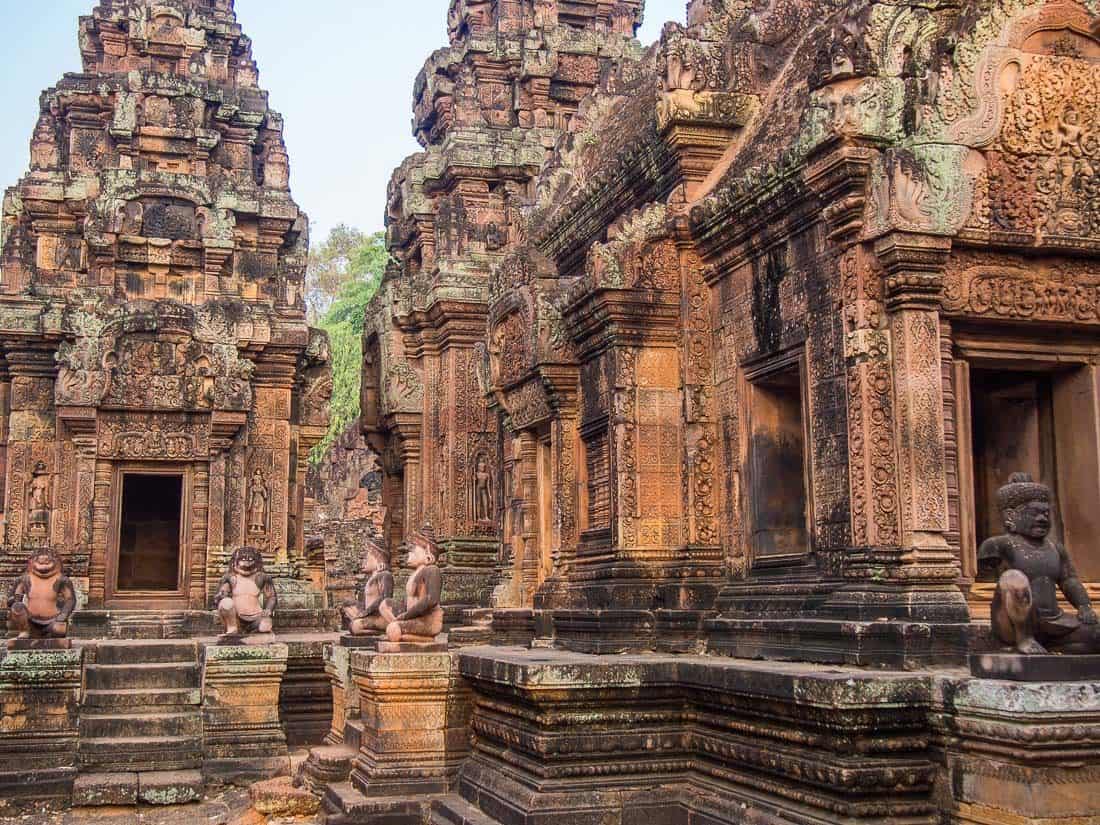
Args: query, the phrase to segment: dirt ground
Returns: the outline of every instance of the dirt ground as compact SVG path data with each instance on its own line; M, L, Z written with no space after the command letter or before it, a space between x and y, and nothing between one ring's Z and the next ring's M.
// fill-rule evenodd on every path
M201 802L174 807L94 808L76 809L60 812L14 812L9 809L0 808L0 825L235 825L239 821L243 825L248 821L244 818L250 807L248 791L234 787L212 795Z

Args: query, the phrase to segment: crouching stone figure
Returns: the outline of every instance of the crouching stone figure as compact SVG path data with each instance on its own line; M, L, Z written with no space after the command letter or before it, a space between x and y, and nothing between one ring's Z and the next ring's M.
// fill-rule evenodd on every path
M988 539L979 550L979 562L984 570L991 570L1000 577L992 606L992 630L999 641L1023 654L1069 653L1090 654L1100 653L1100 625L1087 591L1081 582L1065 547L1049 539L1052 521L1052 491L1026 473L1017 473L998 491L998 504L1004 519L1006 534ZM1073 615L1060 609L1057 594L1059 588L1077 612Z
M69 620L76 607L76 594L70 579L65 575L60 557L53 549L44 548L35 551L29 559L24 573L15 582L8 597L8 629L17 633L19 641L66 640Z
M215 601L219 616L224 625L226 637L236 637L256 633L266 634L273 631L273 618L277 605L277 596L273 581L265 572L263 557L259 550L251 547L241 547L231 557L228 570L220 585Z
M362 603L358 604L348 604L343 611L350 634L354 636L380 635L385 632L389 622L380 612L382 604L393 597L394 579L389 569L388 555L374 539L368 539L366 550L362 563L362 572L369 574L364 590Z

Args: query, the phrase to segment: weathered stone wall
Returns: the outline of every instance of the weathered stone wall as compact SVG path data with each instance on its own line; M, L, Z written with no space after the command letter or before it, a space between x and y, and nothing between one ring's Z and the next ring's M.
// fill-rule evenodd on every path
M370 446L356 421L334 442L319 464L311 466L307 480L307 492L315 502L308 530L310 540L318 546L314 551L323 561L324 584L329 607L337 607L356 596L364 578L361 569L366 544L369 539L383 541L388 526L389 510L383 503L384 476L379 456Z

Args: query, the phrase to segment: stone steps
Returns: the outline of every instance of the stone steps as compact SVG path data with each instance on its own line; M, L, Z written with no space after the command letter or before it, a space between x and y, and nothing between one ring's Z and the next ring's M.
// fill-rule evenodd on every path
M329 786L322 801L322 812L320 816L321 825L361 825L368 822L374 825L423 825L432 798L411 799L402 797L366 797L350 783L338 783Z
M187 708L175 708L170 706L162 712L97 713L93 715L83 715L80 721L80 736L82 740L93 739L109 739L121 737L198 737L202 735L202 720L199 714Z
M139 709L153 707L170 707L193 706L197 708L201 701L201 687L192 688L164 689L152 692L148 689L86 690L84 702L85 712L90 708L119 709Z
M199 798L202 792L203 728L201 713L201 668L197 643L156 640L101 643L96 647L94 663L85 667L86 693L80 721L79 760L81 768L80 795L89 805L134 804L138 801L156 804L176 804Z
M82 768L98 772L135 771L144 766L154 766L161 770L184 770L200 768L204 751L201 736L140 736L85 739L80 742L79 753Z
M451 794L436 801L431 808L430 825L501 825L493 819L472 804L456 794Z
M191 688L200 687L201 669L197 663L166 663L155 662L148 663L121 665L107 665L95 664L86 666L85 670L86 688L94 691L144 688L153 690Z
M141 803L156 805L177 805L201 800L205 790L203 777L200 770L179 771L92 773L80 775L74 784L73 807L129 806Z
M140 662L147 664L161 663L194 664L198 662L199 648L197 643L192 641L180 642L158 640L144 642L136 641L121 641L98 645L96 649L96 664L103 665L129 666L134 663L135 657L140 657Z

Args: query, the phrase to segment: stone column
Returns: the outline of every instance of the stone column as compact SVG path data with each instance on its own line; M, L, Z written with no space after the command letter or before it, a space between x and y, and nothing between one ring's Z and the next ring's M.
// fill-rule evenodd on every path
M62 546L70 551L66 560L69 574L79 593L86 597L90 589L90 569L94 543L95 480L97 448L96 411L91 408L59 408L58 415L71 442L72 466L68 468L72 482L71 494L74 512L70 516L66 538ZM82 604L78 597L78 610Z
M421 416L417 414L398 414L395 428L399 436L404 480L404 519L402 527L402 537L408 536L410 532L419 530L423 520L421 489ZM399 561L396 557L391 559L391 566L397 567ZM391 554L398 548L392 547Z
M355 692L355 685L351 672L351 648L338 644L325 644L325 671L329 678L331 687L333 709L331 730L325 737L325 745L344 745L347 721L358 717L358 702Z
M958 558L948 542L949 523L943 381L939 309L943 283L942 274L950 249L950 239L894 232L875 243L875 254L885 273L885 330L866 339L866 357L859 360L849 381L853 471L853 506L857 543L866 542L847 561L844 575L851 584L829 601L852 618L875 620L882 618L964 623L970 618L958 584Z
M518 476L517 481L522 497L521 517L522 523L520 527L522 547L522 557L519 564L521 606L529 607L538 585L539 567L539 506L538 497L540 493L538 486L538 441L533 433L526 431L518 434L519 446Z
M204 755L203 772L206 779L228 782L241 778L260 779L277 775L290 769L286 739L280 723L279 706L280 688L287 664L288 649L285 644L251 646L228 646L208 645L204 650L203 701Z
M7 506L6 497L7 483L7 454L9 434L9 426L11 389L10 378L5 364L0 360L0 517L4 512Z
M256 421L250 436L245 478L240 481L244 500L232 503L238 510L243 543L258 546L265 550L265 556L280 564L288 563L291 466L292 428L291 424L293 394L297 373L297 356L287 352L265 353L264 359L258 361L254 380L255 394L253 409ZM258 534L253 532L248 524L248 500L251 480L257 468L263 473L268 493L265 530Z
M0 797L5 799L26 798L41 802L56 799L68 800L78 770L77 757L78 718L81 693L82 649L73 650L9 652L0 662L0 758Z
M57 370L53 348L47 343L40 347L5 351L10 377L10 414L8 421L6 534L4 540L9 547L18 548L31 544L45 545L50 543L52 528L71 506L71 502L58 502L56 478L59 471L58 463L57 426L54 402L54 382ZM38 465L43 465L49 479L49 524L32 528L28 521L27 505L33 479Z
M458 769L470 750L469 730L470 704L468 689L458 673L457 656L447 652L389 654L358 651L352 653L352 673L357 685L364 736L351 775L353 785L367 797L407 797L422 794L448 793L453 789Z

